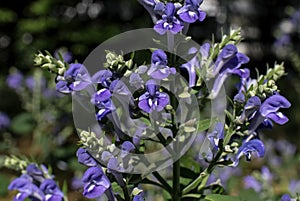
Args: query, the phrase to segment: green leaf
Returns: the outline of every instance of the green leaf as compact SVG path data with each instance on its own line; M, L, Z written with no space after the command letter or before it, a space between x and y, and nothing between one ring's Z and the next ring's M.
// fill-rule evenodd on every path
M22 135L30 133L34 129L35 125L35 122L31 114L27 113L21 113L21 114L17 116L12 120L11 127L12 131L17 134Z
M200 120L198 124L198 131L203 131L209 129L212 124L217 121L217 118L210 118L208 119Z
M68 187L67 182L68 181L64 180L62 188L62 190L65 196L66 194L67 196L68 191Z
M187 178L196 178L196 175L197 177L199 173L201 169L201 168L198 162L197 162L190 157L185 155L180 159L181 161L181 176Z
M240 197L242 201L254 201L252 200L259 201L263 201L263 199L261 199L258 193L257 193L252 189L246 189L248 190L244 190L240 191L239 196Z
M234 121L235 118L234 117L228 110L225 110L225 113L227 117L228 117L230 121Z
M114 182L113 184L112 182L112 188L114 193L118 194L120 197L120 198L124 199L124 197L122 189L118 184Z
M238 197L230 196L226 195L212 194L207 196L206 195L205 200L210 201L245 201L243 200L242 200Z

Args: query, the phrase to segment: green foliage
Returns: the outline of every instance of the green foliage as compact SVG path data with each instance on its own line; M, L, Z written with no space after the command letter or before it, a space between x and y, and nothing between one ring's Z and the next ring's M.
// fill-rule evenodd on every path
M8 176L2 173L0 173L1 182L0 183L0 196L3 197L7 194L7 187L9 184L10 183L9 178Z
M11 128L14 133L21 135L30 134L28 133L32 132L35 126L35 122L31 114L29 113L22 113L13 118L13 119L11 123Z
M198 131L204 131L210 128L217 120L216 118L212 118L208 119L200 120L198 126Z
M17 17L16 13L14 11L7 9L1 8L0 11L0 23L10 23L15 21Z
M207 201L245 201L243 200L242 200L238 197L231 196L225 195L216 194L212 194L205 197L205 199Z
M241 190L239 194L240 199L244 201L263 201L257 193L252 189L249 189L245 190Z

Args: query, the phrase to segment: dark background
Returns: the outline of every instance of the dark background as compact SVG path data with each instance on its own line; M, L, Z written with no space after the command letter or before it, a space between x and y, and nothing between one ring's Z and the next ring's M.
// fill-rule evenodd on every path
M10 67L13 66L19 69L24 73L29 73L33 68L33 55L39 50L47 50L52 53L58 48L63 46L68 48L80 63L88 54L103 41L119 33L129 30L141 28L148 28L153 26L150 17L143 7L134 0L84 0L80 1L66 0L50 0L22 1L11 0L0 2L0 72L4 77L8 72ZM284 61L288 72L281 85L282 91L293 103L293 111L298 111L299 86L298 75L300 64L291 58L290 52L299 53L299 20L293 30L288 30L288 23L283 23L291 19L291 15L300 8L297 0L229 0L225 1L217 0L208 0L203 2L203 9L207 11L208 17L204 22L192 24L188 35L201 44L206 39L210 39L213 33L216 40L220 39L221 31L228 33L231 27L242 27L244 40L240 50L247 54L251 59L247 67L253 69L252 76L256 76L254 69L257 68L262 74L265 70L267 65L273 66L275 61ZM289 130L288 135L292 130L294 137L299 130L296 117L297 113L293 112L289 117L294 121L284 128ZM292 39L288 45L279 47L274 45L280 36L287 33ZM0 110L14 113L10 105L0 106ZM276 50L284 48L276 54ZM10 99L7 95L4 99Z
M22 110L17 95L6 87L5 80L12 66L29 76L33 71L33 56L40 50L47 50L51 53L61 47L69 48L77 62L83 62L87 55L102 42L111 37L125 31L141 28L148 28L153 26L151 19L145 9L134 0L24 0L20 1L14 0L0 1L0 82L0 110L6 113L12 118ZM231 27L242 27L243 41L239 47L240 51L248 55L251 59L247 67L252 70L252 77L256 76L255 68L261 73L265 72L268 64L271 68L276 61L280 64L283 60L288 74L278 83L282 94L292 102L292 108L283 112L290 118L289 124L278 127L265 135L270 138L285 138L300 146L300 119L300 81L299 77L300 67L300 44L300 13L297 18L297 13L300 7L299 0L204 0L202 9L208 13L205 21L191 25L188 35L200 44L211 39L213 34L216 41L220 40L221 32L229 33ZM70 143L74 145L68 153L73 156L76 145L76 139L71 139ZM20 149L26 150L26 144L18 143ZM290 37L289 41L281 40L283 35ZM17 141L24 138L15 137Z

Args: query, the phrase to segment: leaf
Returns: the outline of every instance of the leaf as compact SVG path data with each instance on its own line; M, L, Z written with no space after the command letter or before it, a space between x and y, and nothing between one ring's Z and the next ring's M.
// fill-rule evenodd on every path
M257 193L252 189L246 189L248 190L244 190L240 191L239 196L240 197L242 201L254 201L252 200L259 201L263 201L260 197L258 193Z
M187 160L183 161L188 163L184 165L187 167L181 167L180 168L180 176L184 178L193 179L197 177L199 175L197 174L192 170L188 168L188 166L193 166L194 164L189 163L188 158L185 159ZM196 171L198 172L200 171L197 167ZM198 165L199 167L199 164Z
M181 176L185 178L190 178L192 179L197 177L201 169L201 168L198 162L197 162L188 156L184 156L180 159L181 161ZM186 172L189 175L188 177L186 174Z
M111 186L112 186L113 192L119 195L119 199L120 197L123 201L124 199L124 195L122 189L117 183L113 182Z
M12 120L11 127L12 131L17 134L22 135L30 133L34 129L35 125L35 122L31 114L27 113L21 113L21 114L17 116Z
M228 117L230 121L234 121L235 118L234 117L228 110L225 110L225 113L227 117Z
M243 200L242 200L238 197L230 196L226 195L212 194L205 197L205 199L207 201L245 201Z
M209 129L212 124L217 121L217 118L210 118L208 119L200 120L198 124L198 131L203 131Z
M135 56L135 52L132 52L130 55L130 59L133 60Z
M62 192L65 194L63 195L67 195L68 191L68 187L67 182L68 181L64 180L62 188Z

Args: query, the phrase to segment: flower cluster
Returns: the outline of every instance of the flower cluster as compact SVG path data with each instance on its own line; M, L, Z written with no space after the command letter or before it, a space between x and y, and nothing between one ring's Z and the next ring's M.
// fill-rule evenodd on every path
M112 190L112 183L106 174L113 176L113 181L116 181L120 186L124 188L126 184L125 185L126 180L123 178L122 174L113 169L118 166L117 161L112 158L108 164L107 173L104 172L104 168L93 158L85 148L79 148L77 152L78 162L88 167L88 168L83 175L82 180L84 186L83 195L88 198L92 199L93 198L99 198L105 194L109 201L115 201L116 196ZM133 196L132 200L135 201L143 200L141 193L143 191L138 191L138 193L136 189L132 189L132 196Z
M8 187L9 190L17 190L18 194L15 196L14 200L18 201L22 201L29 197L30 200L45 201L60 201L64 200L64 194L56 183L53 179L53 176L49 174L48 169L43 165L39 166L33 163L27 164L26 170L23 170L23 174L19 177L13 180Z
M224 126L219 124L215 129L213 133L208 136L212 139L212 143L216 148L224 147L226 153L236 153L232 165L237 166L240 158L244 155L246 156L247 160L250 160L253 152L256 152L259 157L263 157L265 154L265 147L263 142L259 139L263 129L269 128L273 128L273 122L282 125L288 122L288 118L283 113L279 112L279 109L284 108L288 108L292 105L284 96L280 95L276 87L266 95L263 90L259 92L253 89L258 88L263 89L266 84L259 83L263 78L266 83L272 80L275 84L274 80L270 74L274 74L275 71L271 70L265 76L261 76L259 80L254 80L248 77L242 78L238 93L234 99L234 106L235 111L234 115L227 113L231 120L230 125L226 127L224 132ZM281 68L276 68L278 73L282 75ZM229 128L233 125L234 129L233 131ZM224 157L226 161L231 159ZM260 97L257 95L260 94Z
M168 34L168 44L160 44L169 48L170 53L156 47L151 49L151 63L147 66L145 62L141 65L134 63L134 55L126 61L125 56L106 50L106 61L102 69L91 76L83 64L77 63L68 64L56 59L49 54L45 55L41 53L36 55L35 64L56 74L56 90L62 93L85 96L95 110L94 114L97 126L91 124L89 131L80 130L79 135L82 147L77 151L78 161L88 167L82 178L84 185L83 195L88 198L97 198L106 195L109 200L139 200L143 199L138 185L144 183L158 186L167 191L174 201L184 198L201 198L208 196L206 191L213 184L208 182L213 171L216 167L223 166L237 167L243 155L250 161L255 152L260 158L265 155L265 146L261 138L263 129L272 128L274 123L282 125L288 122L288 118L278 110L291 107L290 103L280 92L276 84L277 80L284 75L284 66L275 64L274 68L268 69L266 75L262 75L255 79L250 78L250 70L244 66L249 62L249 58L238 50L237 45L241 39L241 30L232 30L229 35L224 35L220 43L205 43L199 47L191 47L187 54L191 59L180 63L172 53L174 46L174 37ZM206 163L196 171L190 170L182 170L180 157L173 165L173 186L155 170L166 161L150 162L144 159L143 164L136 154L144 155L162 146L166 148L165 153L176 158L179 143L189 138L191 133L197 134L208 129L212 123L216 127L207 135L203 135L202 141L210 140L211 146L211 153L196 153L204 157ZM187 0L182 3L165 3L154 0L140 0L139 2L148 10L154 21L154 30L161 35L167 33L176 34L187 28L189 24L198 21L203 21L206 15L200 8L203 0ZM237 76L239 81L237 93L232 100L230 107L225 112L227 116L225 121L218 120L203 120L198 117L187 119L195 111L188 111L190 107L182 105L196 102L197 106L190 109L197 111L206 107L205 102L217 100L225 83L232 76ZM151 170L153 177L131 174L137 167ZM185 178L184 185L180 183L180 178ZM118 191L115 184L122 188ZM200 176L189 177L189 174Z
M41 91L42 97L46 99L47 98L49 98L58 97L57 92L52 88L48 86L49 84L43 76L38 73L38 71L32 75L27 76L25 75L21 72L16 69L12 68L10 73L7 77L6 82L7 86L13 90L20 96L24 98L26 98L27 97L23 97L27 94L31 94L38 90L39 91Z
M193 23L197 21L202 21L206 18L206 14L200 7L201 3L202 5L203 0L185 0L184 4L176 3L170 3L172 2L165 3L155 0L139 0L140 3L147 9L151 16L155 24L154 29L158 34L165 34L168 30L173 34L177 34L185 28L183 27L188 27L188 24Z

